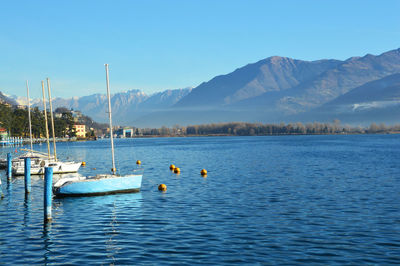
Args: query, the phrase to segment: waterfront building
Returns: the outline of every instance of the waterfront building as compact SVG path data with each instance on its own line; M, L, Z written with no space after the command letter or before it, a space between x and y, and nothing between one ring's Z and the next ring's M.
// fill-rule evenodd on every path
M76 136L79 138L86 138L86 129L85 125L83 125L75 124L74 127L76 132Z

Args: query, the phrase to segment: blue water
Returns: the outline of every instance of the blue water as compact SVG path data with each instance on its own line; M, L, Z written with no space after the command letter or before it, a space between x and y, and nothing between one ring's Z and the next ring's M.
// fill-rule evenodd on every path
M98 197L54 199L53 204L53 222L45 227L43 221L43 178L32 178L32 193L25 198L23 177L15 179L8 185L3 171L1 176L4 198L0 203L0 265L51 264L89 265L166 264L190 265L197 264L353 264L400 264L400 135L354 135L347 136L218 137L180 138L116 139L117 168L123 173L137 168L135 161L141 159L144 170L142 192L134 194L123 194ZM86 162L87 166L79 171L84 174L106 172L111 168L108 140L91 142L61 143L57 145L59 155ZM171 162L181 168L181 175L173 174L169 169ZM156 185L165 183L168 188L166 193L159 192ZM203 167L209 171L205 179L199 174ZM42 145L36 148L45 151L46 147Z

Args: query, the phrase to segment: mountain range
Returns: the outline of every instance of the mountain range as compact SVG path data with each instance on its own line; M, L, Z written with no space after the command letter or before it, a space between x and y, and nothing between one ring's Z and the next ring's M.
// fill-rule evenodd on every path
M149 95L139 90L130 90L110 95L113 115L113 120L116 124L125 125L132 125L132 121L150 113L159 111L162 112L167 109L178 101L183 97L190 93L191 88L183 88L185 89L167 90ZM69 109L78 110L84 114L90 116L95 122L108 122L108 105L107 96L104 94L95 94L87 96L68 98L69 99L59 98L52 99L52 105L54 110L59 107L65 107ZM26 97L8 96L10 102L11 101L16 102L21 105L27 105ZM34 107L38 107L42 109L42 101L39 99L32 99L30 104Z
M346 60L327 59L314 61L306 61L276 56L270 57L237 69L230 73L218 76L193 88L163 91L149 96L138 89L112 95L113 119L116 123L144 127L166 126L235 121L260 122L310 122L317 121L324 122L339 119L343 122L357 124L375 122L396 123L398 119L396 115L400 107L400 48L377 55L368 54L361 57L352 57ZM89 96L66 99L56 98L53 105L76 109L100 122L106 122L106 96L101 93Z

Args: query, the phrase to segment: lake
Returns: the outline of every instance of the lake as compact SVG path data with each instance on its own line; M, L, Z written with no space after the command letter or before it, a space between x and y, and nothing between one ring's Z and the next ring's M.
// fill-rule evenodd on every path
M23 177L14 178L9 185L2 170L1 175L4 197L0 202L0 265L57 264L81 265L172 264L186 265L201 264L341 264L400 264L400 135L333 135L329 136L211 137L116 139L116 167L122 174L138 168L135 160L141 160L144 171L141 193L93 197L53 199L53 221L45 227L43 221L43 178L32 177L32 192L25 198ZM64 143L57 144L57 153L62 157L87 162L80 171L83 175L109 172L111 168L111 157L108 140ZM181 173L177 175L168 170L171 163L181 168ZM158 192L157 184L167 184L167 193ZM0 148L3 156L16 148ZM208 169L207 178L199 175L202 168ZM36 150L47 151L46 145L36 145Z

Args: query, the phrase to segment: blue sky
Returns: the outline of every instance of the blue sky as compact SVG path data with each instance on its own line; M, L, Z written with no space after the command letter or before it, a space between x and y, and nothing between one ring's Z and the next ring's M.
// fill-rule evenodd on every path
M112 93L132 89L140 89L147 93L198 85L218 75L225 74L245 65L275 55L307 60L315 60L325 58L345 59L352 56L362 56L368 53L377 54L400 47L400 1L350 1L290 1L286 0L276 1L193 0L93 1L88 0L72 1L14 1L1 2L0 31L0 92L22 96L26 95L25 80L29 79L32 97L41 97L40 81L47 77L51 79L53 97L83 96L95 93L105 93L104 63L110 64L110 80Z

